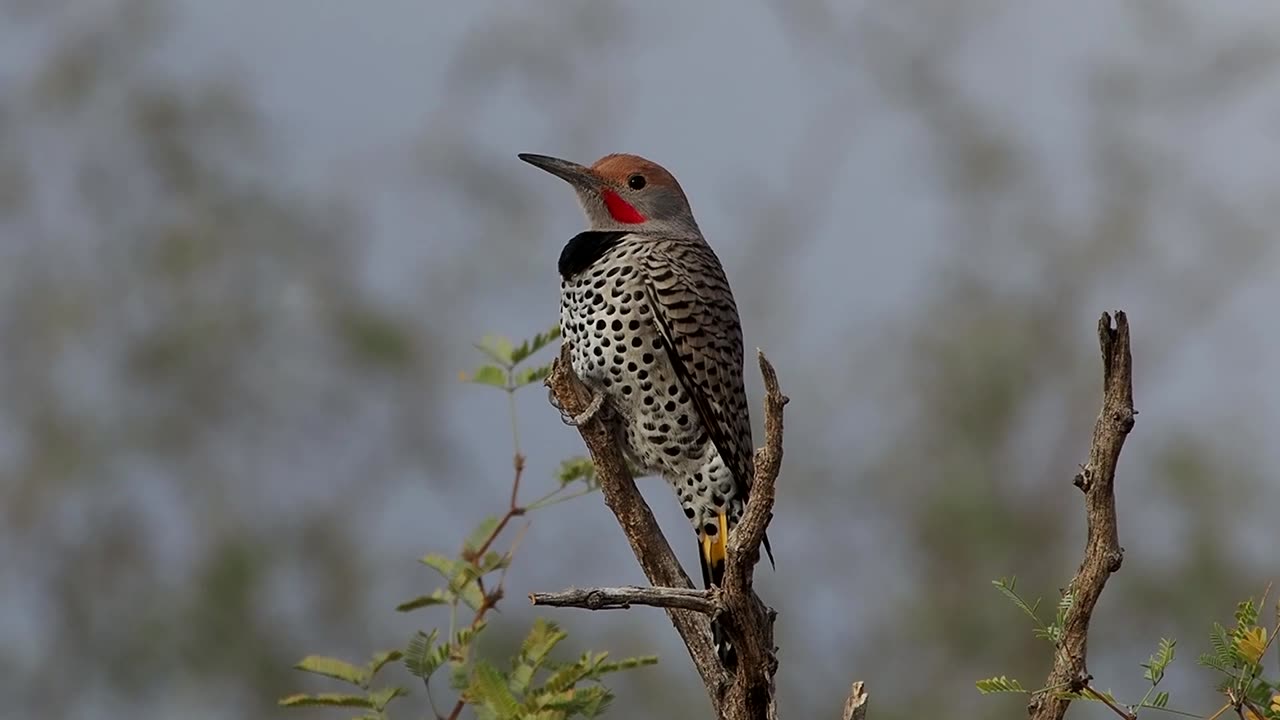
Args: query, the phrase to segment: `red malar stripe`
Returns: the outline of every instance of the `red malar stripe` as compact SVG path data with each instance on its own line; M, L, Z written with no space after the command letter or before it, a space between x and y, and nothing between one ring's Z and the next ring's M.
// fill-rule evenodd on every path
M629 224L636 224L645 222L646 218L639 213L635 208L624 200L613 190L607 188L602 191L602 198L611 216L619 222Z

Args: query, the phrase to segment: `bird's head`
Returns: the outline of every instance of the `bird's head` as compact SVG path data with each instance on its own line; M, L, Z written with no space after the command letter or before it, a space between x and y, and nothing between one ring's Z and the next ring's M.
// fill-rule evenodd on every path
M588 168L565 160L536 154L522 153L520 159L563 179L573 186L592 230L617 230L680 236L698 235L699 231L687 199L675 178L658 164L638 156L626 154L608 154Z

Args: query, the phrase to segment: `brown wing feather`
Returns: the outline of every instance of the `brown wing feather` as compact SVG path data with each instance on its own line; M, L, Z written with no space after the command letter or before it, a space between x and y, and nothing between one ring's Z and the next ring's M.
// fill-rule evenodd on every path
M742 375L743 355L741 332L736 306L720 263L709 247L683 244L663 255L682 261L683 268L665 262L651 267L647 289L657 328L664 339L667 353L677 378L692 400L704 428L735 479L736 488L745 505L753 477L753 453L752 434ZM767 535L763 543L772 566L774 562ZM689 265L697 268L696 274L688 270Z

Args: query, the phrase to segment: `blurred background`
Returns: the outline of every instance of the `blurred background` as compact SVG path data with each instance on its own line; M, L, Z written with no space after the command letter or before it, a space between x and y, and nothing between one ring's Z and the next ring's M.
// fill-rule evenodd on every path
M1117 486L1125 560L1094 615L1090 665L1098 686L1137 699L1143 662L1162 635L1180 640L1167 687L1180 710L1213 711L1215 678L1194 665L1210 624L1278 575L1280 387L1280 256L1272 236L1280 218L1280 5L1271 2L981 0L473 3L218 0L0 0L0 716L17 718L326 717L274 707L285 691L328 689L289 668L307 652L363 659L439 619L391 610L436 582L419 555L454 551L476 520L505 508L511 457L503 394L457 381L481 359L470 343L487 332L527 337L557 320L558 250L583 224L569 188L515 159L524 150L586 161L619 150L658 160L680 179L735 288L749 347L766 349L789 395L787 451L772 534L779 567L759 572L758 592L779 611L780 701L784 717L835 717L853 678L867 681L876 719L1022 717L1023 698L979 698L974 680L1005 673L1038 687L1052 654L990 580L1017 574L1020 590L1054 600L1081 556L1085 518L1071 478L1085 458L1102 386L1095 327L1102 310L1126 309L1133 325L1139 419L1121 460ZM527 591L644 580L598 494L534 515L489 639L496 653L528 627ZM707 717L709 706L681 645L659 611L554 612L574 647L661 655L661 664L615 677L614 718ZM583 449L537 388L519 396L530 493L550 486L557 461ZM643 487L687 567L694 567L694 541L664 485L646 480ZM761 382L748 367L758 439ZM402 711L427 712L419 686ZM1092 705L1072 717L1109 717Z

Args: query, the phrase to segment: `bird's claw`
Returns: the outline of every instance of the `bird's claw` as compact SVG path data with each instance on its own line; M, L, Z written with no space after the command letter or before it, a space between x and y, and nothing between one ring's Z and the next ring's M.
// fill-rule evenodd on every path
M604 394L597 391L593 391L591 399L586 409L581 413L575 416L571 415L560 408L562 422L567 425L575 427L580 427L591 421L601 410L604 405Z

